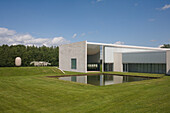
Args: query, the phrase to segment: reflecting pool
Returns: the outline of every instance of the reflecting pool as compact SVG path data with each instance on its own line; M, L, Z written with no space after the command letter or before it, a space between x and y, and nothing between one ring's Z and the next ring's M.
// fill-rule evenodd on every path
M88 84L100 86L107 85L116 84L120 83L129 82L138 81L152 79L150 78L138 77L128 76L112 75L90 75L86 76L88 75L85 75L81 76L75 76L63 77L59 77L60 80L72 81L75 82Z

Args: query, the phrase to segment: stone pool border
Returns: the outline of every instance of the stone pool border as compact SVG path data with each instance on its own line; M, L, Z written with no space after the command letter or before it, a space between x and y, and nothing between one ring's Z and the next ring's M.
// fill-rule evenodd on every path
M102 75L100 74L109 75L114 75L123 76L127 76L140 77L145 78L158 79L163 77L164 76L160 77L161 76L157 77L152 77L146 76L142 76L138 75L140 76L136 75L129 75L131 74L127 75L120 74L106 73L85 73L83 74L68 74L53 76L47 76L45 77L53 78L64 77L77 76L81 76L88 75L86 76L95 75Z

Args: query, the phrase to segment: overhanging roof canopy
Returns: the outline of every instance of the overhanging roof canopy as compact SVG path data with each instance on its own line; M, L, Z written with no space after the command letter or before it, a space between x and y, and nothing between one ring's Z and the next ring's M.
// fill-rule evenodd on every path
M124 45L113 44L99 43L91 42L87 42L88 45L93 45L104 46L117 47L122 48L126 48L139 49L153 50L157 50L164 51L170 50L170 49L160 48L148 47L138 46Z

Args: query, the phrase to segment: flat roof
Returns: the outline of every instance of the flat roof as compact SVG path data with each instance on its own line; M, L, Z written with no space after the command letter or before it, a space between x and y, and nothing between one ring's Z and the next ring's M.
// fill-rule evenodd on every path
M138 46L124 45L113 44L101 43L91 42L87 42L87 44L98 45L105 46L116 47L123 48L127 48L140 49L154 50L156 50L165 51L170 50L170 49L164 48L160 48L150 47Z

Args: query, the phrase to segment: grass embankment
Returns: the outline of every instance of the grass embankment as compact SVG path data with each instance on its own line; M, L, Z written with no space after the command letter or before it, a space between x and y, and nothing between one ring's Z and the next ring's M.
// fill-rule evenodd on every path
M170 107L170 76L166 76L160 79L156 79L125 83L121 84L117 84L108 86L99 86L87 85L79 83L72 82L59 80L54 78L48 78L44 76L51 75L57 75L61 73L57 68L51 67L36 67L33 72L26 72L30 70L26 67L24 68L19 68L22 70L20 71L16 68L0 68L0 112L22 112L20 113L29 112L74 112L72 113L79 112L107 112L130 113L135 112L135 113L139 112L143 113L148 112L168 113L170 110L169 105ZM17 74L17 71L22 73L23 74ZM56 72L52 71L56 69Z
M33 76L38 75L55 75L62 74L62 72L56 67L0 67L0 76L30 76L35 75Z

